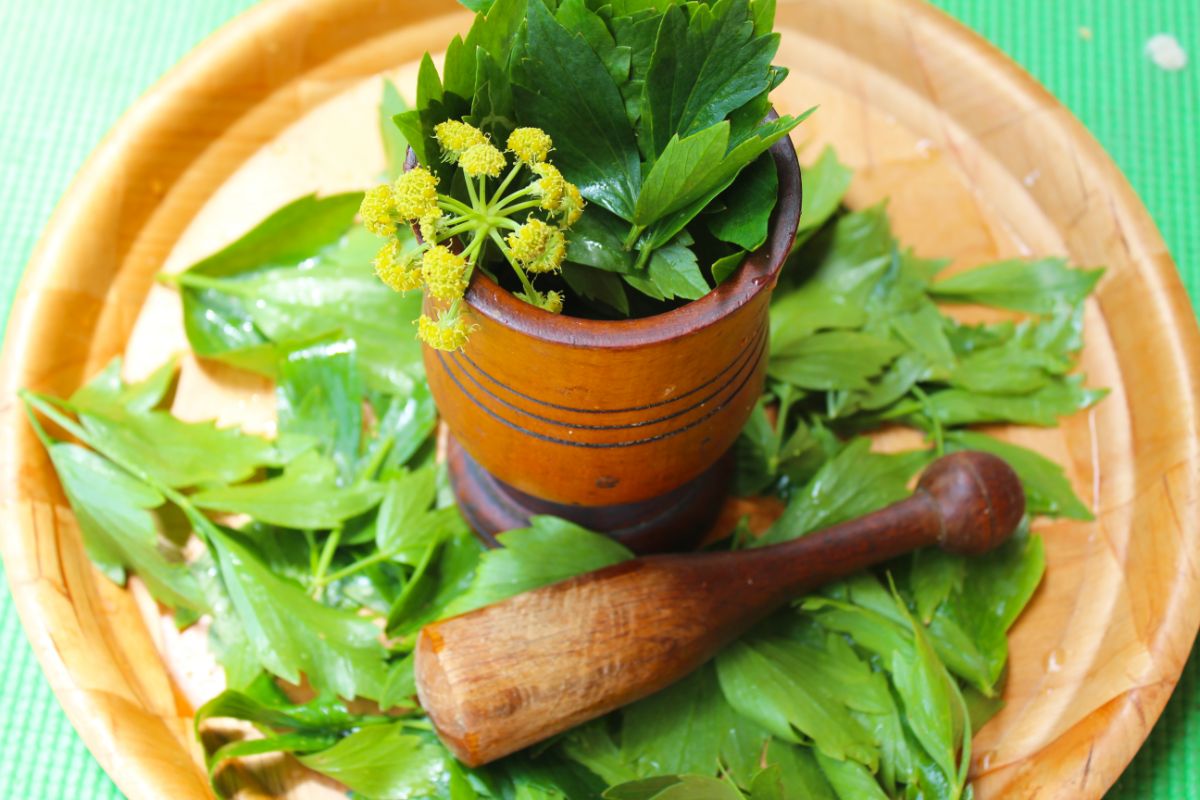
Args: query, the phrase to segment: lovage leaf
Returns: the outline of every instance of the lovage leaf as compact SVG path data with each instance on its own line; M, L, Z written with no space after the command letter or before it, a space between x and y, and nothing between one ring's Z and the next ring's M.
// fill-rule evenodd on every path
M273 674L295 684L305 675L316 691L329 691L345 698L363 697L373 699L380 697L387 678L385 651L379 641L380 631L372 622L351 611L331 608L313 600L297 585L275 574L237 534L214 526L210 531L210 540L217 554L219 570L235 611L262 666Z
M504 547L487 551L480 560L476 577L469 590L452 604L445 614L453 615L494 603L516 594L629 559L632 555L629 550L609 537L594 533L561 519L545 516L534 516L529 528L510 531L498 537Z
M207 606L199 585L178 551L159 534L155 518L150 511L166 502L157 490L125 472L95 453L77 445L60 442L49 444L48 451L79 524L88 555L105 574L118 583L124 583L126 567L136 572L158 600L171 607L203 612Z
M935 283L930 290L932 295L939 299L956 302L972 302L1025 312L1050 314L1063 305L1074 306L1082 302L1093 289L1103 274L1103 269L1086 270L1070 268L1062 258L1046 258L1034 261L1018 260L1005 261L975 268Z
M436 739L407 732L405 720L388 724L368 725L342 739L327 749L297 757L301 763L344 784L355 793L379 800L403 800L414 797L446 796L453 758Z
M779 43L778 33L757 35L747 0L721 0L713 5L699 4L686 11L679 5L669 5L660 24L645 84L642 127L647 159L653 163L674 136L685 137L716 124L767 89L771 79L769 67Z
M725 205L725 210L705 218L708 229L720 240L734 244L746 251L755 251L766 242L771 215L778 198L778 176L773 157L765 154L757 159L741 173L735 182L717 198L716 203Z
M641 184L641 165L635 138L619 92L603 62L581 36L573 36L551 14L542 2L528 3L527 46L514 91L521 123L542 127L555 141L555 163L569 180L577 184L584 197L631 221Z
M280 362L276 388L278 427L280 432L306 437L320 443L321 452L336 464L340 483L350 483L357 465L363 426L362 403L363 388L356 358L356 347L353 340L340 339L320 342L290 350Z
M871 442L865 436L854 440L822 467L803 489L794 496L784 513L767 534L757 541L762 544L780 542L869 513L904 498L908 493L907 485L912 476L928 461L929 455L924 451L888 454L870 452Z
M192 502L200 508L248 515L259 521L294 529L330 529L373 508L380 501L381 491L377 484L363 481L344 487L338 485L336 468L333 462L317 453L309 451L298 457L285 467L282 475L264 481L202 490L192 496Z

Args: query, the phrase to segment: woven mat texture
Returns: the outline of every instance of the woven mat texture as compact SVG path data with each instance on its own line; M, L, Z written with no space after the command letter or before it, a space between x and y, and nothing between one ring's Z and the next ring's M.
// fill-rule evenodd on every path
M1200 1L1187 0L935 0L938 5L987 37L1049 87L1093 132L1129 178L1161 228L1195 304L1200 305L1200 81ZM248 0L0 0L0 331L5 322L18 280L51 211L92 148L144 90L201 40L251 4ZM7 800L106 800L122 796L77 737L41 674L4 584L0 585L0 798ZM1109 796L1110 800L1200 800L1200 655L1195 654L1154 732ZM1146 40L1157 33L1173 33L1191 59L1182 71L1167 71L1154 64L1145 53Z

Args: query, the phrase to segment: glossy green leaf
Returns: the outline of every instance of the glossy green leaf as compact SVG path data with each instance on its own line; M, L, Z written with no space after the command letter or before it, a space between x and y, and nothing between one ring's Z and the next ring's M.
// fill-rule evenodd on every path
M669 5L660 24L645 84L642 133L650 162L665 150L674 135L684 137L714 125L767 89L770 82L769 66L779 44L778 33L756 34L748 0L721 0L711 5L699 5L686 12L678 5Z
M1071 268L1061 258L1046 258L1034 261L1016 260L999 262L969 270L938 282L931 287L931 294L938 299L956 302L970 302L1033 313L1050 314L1064 306L1076 306L1093 290L1103 274L1103 269L1088 270Z
M202 490L192 496L192 502L198 507L227 513L244 514L266 523L294 529L330 529L373 508L381 499L381 488L375 483L360 482L344 487L338 486L336 465L313 451L298 457L285 467L282 475L264 481Z
M793 497L783 515L759 542L763 544L777 543L875 511L908 495L908 482L930 457L922 451L893 454L871 453L869 439L857 438L834 457Z
M178 547L160 536L158 523L152 511L166 502L158 491L90 450L74 444L59 442L48 445L48 450L80 528L88 556L111 579L123 585L126 569L135 571L157 599L171 607L203 612L209 607L195 578Z
M273 674L295 684L304 676L316 690L332 692L343 698L379 698L386 680L385 652L379 641L379 630L371 621L352 612L328 607L313 600L297 585L274 574L235 533L213 528L211 540L217 554L220 573L237 615L262 666Z
M451 604L445 615L450 616L497 602L513 595L626 560L633 557L629 550L609 537L593 533L562 519L536 515L530 522L530 527L506 532L497 537L504 547L488 551L481 557L476 576L468 591Z
M572 36L540 2L528 3L526 56L513 89L520 122L541 127L555 140L555 163L569 180L578 185L584 197L625 219L632 219L641 185L641 163L634 134L625 113L624 101L604 64L582 37Z
M340 339L320 342L290 350L279 363L276 390L277 419L279 433L298 435L320 443L320 451L336 465L339 483L344 484L351 482L356 471L363 426L362 403L363 388L356 358L356 346L353 340Z
M769 376L801 389L829 390L846 389L867 389L869 379L879 374L904 349L894 341L863 333L848 331L826 331L812 334L772 350L768 370Z
M726 209L705 217L705 223L712 234L720 240L734 244L746 251L754 251L766 243L771 215L778 199L778 177L774 159L768 155L762 155L741 172L737 180L717 198L716 203L723 205Z
M406 732L406 722L367 726L345 737L328 749L297 757L301 763L344 784L354 792L379 800L404 800L415 797L439 795L446 787L452 757L441 744L430 738Z

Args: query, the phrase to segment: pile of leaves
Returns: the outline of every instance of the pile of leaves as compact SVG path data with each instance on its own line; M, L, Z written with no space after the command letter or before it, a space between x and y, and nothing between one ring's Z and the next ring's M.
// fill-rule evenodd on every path
M467 120L501 143L520 125L543 129L555 142L554 162L591 204L573 231L561 282L581 302L567 305L576 314L623 317L656 313L671 304L699 298L734 271L747 254L763 244L777 193L776 171L767 149L802 121L789 115L768 120L769 94L786 76L786 70L770 65L780 41L774 25L775 0L497 0L465 3L479 12L468 34L450 41L440 76L428 53L420 66L415 108L395 114L394 121L422 164L441 175L442 185L466 199L462 176L441 158L434 128L444 120Z
M232 759L284 751L364 798L645 799L967 798L971 734L999 708L1007 653L1006 632L1034 592L1045 568L1041 541L1026 528L998 551L974 560L927 549L825 588L782 609L680 684L485 769L466 770L441 745L416 701L410 652L423 624L631 557L621 545L556 518L535 518L529 528L501 534L505 548L486 552L465 527L434 455L435 414L411 332L419 303L374 281L368 261L379 242L352 223L361 195L300 199L271 216L236 243L168 280L182 291L187 332L195 353L275 377L279 435L273 439L178 419L168 413L177 367L169 363L141 383L126 384L116 362L67 399L24 393L30 418L53 461L93 562L117 584L135 573L182 626L205 623L229 688L196 713L198 734L216 717L249 721L263 736L229 742L203 736L217 791L232 792ZM905 496L913 476L938 453L965 447L998 453L1013 465L1027 488L1030 514L1090 518L1058 466L1031 451L995 439L971 426L987 423L1051 425L1102 397L1072 373L1081 344L1082 304L1100 273L1070 269L1059 260L999 263L937 281L940 264L917 258L894 241L883 206L850 213L839 204L851 176L828 152L804 176L808 204L799 242L774 299L768 388L737 446L739 493L776 495L787 503L780 521L760 539L738 529L721 547L754 547L785 540L874 510ZM1026 313L1016 322L965 326L943 313L937 302L982 303ZM907 425L926 434L926 446L900 453L877 453L863 434L884 425Z

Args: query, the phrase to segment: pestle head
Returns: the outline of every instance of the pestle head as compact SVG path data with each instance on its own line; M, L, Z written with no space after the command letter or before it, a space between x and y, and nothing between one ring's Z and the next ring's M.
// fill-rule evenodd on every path
M938 538L940 547L950 552L971 555L984 553L998 546L1015 532L1025 512L1025 495L1017 475L1005 461L995 455L974 451L963 451L944 456L929 466L922 475L917 488L927 494L937 506L942 518L942 531Z

